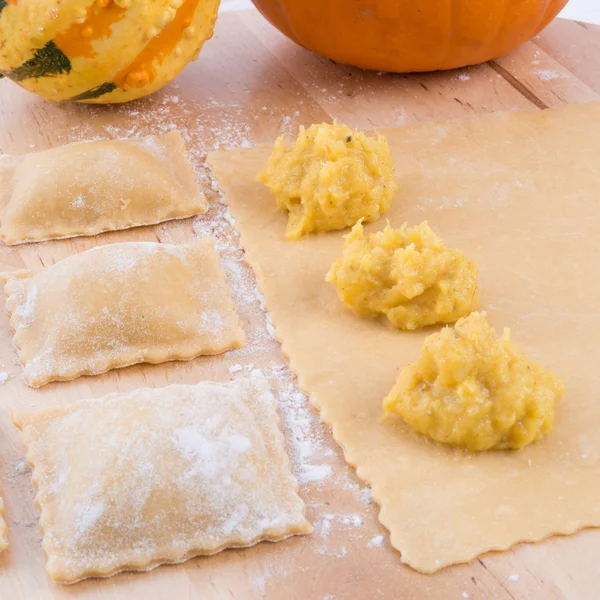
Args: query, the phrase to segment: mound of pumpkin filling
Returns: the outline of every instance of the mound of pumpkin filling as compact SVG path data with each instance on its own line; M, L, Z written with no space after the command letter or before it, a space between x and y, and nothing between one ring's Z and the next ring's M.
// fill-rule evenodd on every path
M273 151L264 169L258 176L258 180L266 185L275 196L277 207L289 212L286 234L287 239L296 239L310 233L343 229L352 226L360 219L370 222L375 220L388 209L398 189L387 141L384 136L370 137L345 125L324 123L312 125L307 129L301 127L298 136L288 148L282 135L276 142Z
M539 440L552 430L556 404L565 391L565 383L551 372L530 361L518 347L513 344L508 328L498 339L485 314L476 312L457 322L454 328L448 327L427 337L418 361L404 368L399 374L397 382L384 401L385 415L398 415L415 430L435 441L472 451L519 449Z
M459 250L447 248L426 222L413 227L404 226L395 230L388 224L384 230L367 235L359 221L346 238L342 254L331 267L326 279L337 287L339 298L357 315L376 318L385 316L395 328L412 330L438 323L451 323L475 309L479 299L478 266Z

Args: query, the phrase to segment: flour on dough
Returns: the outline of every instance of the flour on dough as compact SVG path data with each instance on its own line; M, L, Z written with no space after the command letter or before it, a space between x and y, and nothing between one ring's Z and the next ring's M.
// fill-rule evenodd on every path
M297 494L297 483L290 471L277 421L276 402L266 381L238 380L224 384L205 382L194 385L174 385L159 389L143 389L30 413L12 413L15 424L22 430L37 494L48 575L55 581L70 583L89 577L107 577L124 570L148 570L161 564L183 562L195 556L214 554L229 547L247 547L264 540L277 541L293 535L310 533L311 528L304 515L304 504Z
M38 272L23 271L3 274L6 304L26 382L34 388L52 381L68 381L83 375L94 375L141 362L158 363L174 360L188 360L201 355L219 354L242 345L244 334L211 238L205 238L186 246L143 242L127 242L102 246L68 258Z
M26 242L96 234L102 232L158 223L165 220L187 217L207 211L207 203L198 183L181 135L177 130L163 135L129 140L104 140L79 142L21 156L0 156L0 238L9 245Z

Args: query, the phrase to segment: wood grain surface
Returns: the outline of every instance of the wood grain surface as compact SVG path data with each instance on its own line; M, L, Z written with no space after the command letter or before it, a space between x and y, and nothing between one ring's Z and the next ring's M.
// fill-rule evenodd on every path
M23 384L5 312L0 313L0 371L9 375L0 389L0 469L10 546L0 557L0 600L92 599L119 600L205 599L367 600L379 598L459 600L468 599L594 600L600 597L600 573L596 558L600 550L600 531L589 530L572 537L557 537L535 545L521 545L507 553L490 553L467 565L449 568L433 576L421 575L401 565L397 552L391 548L366 489L345 464L330 435L297 392L277 344L272 340L251 273L243 261L232 222L214 190L202 161L207 150L259 144L302 125L334 118L355 127L370 128L467 117L490 111L540 109L600 99L600 27L557 19L546 31L509 56L478 66L446 73L399 75L365 72L335 64L299 48L281 36L254 11L221 14L214 39L205 46L199 61L189 67L170 85L152 97L121 106L95 107L50 103L25 92L7 80L0 81L0 153L20 154L83 139L140 136L179 128L183 133L212 206L208 213L199 218L97 236L0 249L0 271L45 266L96 245L129 240L157 240L182 244L200 234L214 233L249 339L246 347L223 356L155 366L143 365L33 390ZM223 380L250 373L269 377L281 396L281 415L290 454L315 531L314 535L193 560L179 566L161 567L147 574L123 574L107 580L91 580L71 586L54 585L45 575L33 490L24 461L24 448L10 420L10 410L36 408L143 387L211 379Z

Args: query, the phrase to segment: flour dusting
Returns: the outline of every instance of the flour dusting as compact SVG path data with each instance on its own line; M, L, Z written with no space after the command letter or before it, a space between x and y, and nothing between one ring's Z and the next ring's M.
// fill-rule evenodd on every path
M534 74L538 76L540 80L544 81L548 81L561 78L564 76L559 73L551 70L546 69L534 70Z
M264 536L271 539L304 529L303 504L295 492L295 481L286 468L286 460L276 429L276 402L264 381L245 380L220 384L176 385L165 388L138 390L128 394L116 394L97 400L84 400L50 419L45 430L39 434L29 422L23 426L29 435L28 454L35 467L39 496L44 498L42 510L56 515L45 523L44 543L50 560L59 560L74 579L89 573L90 565L101 564L116 570L124 564L152 562L159 560L178 562L200 550L211 551L227 545L253 545ZM170 537L174 540L166 555L164 540ZM136 427L129 425L136 418Z
M380 535L378 536L373 537L368 541L367 545L372 548L376 547L380 547L382 546L384 541L384 535Z
M15 464L13 468L13 472L15 476L22 476L28 474L31 470L27 462L25 461L20 461L16 463Z
M82 194L79 194L73 198L73 200L71 204L73 208L77 209L82 208L86 205L86 201Z
M14 311L14 315L17 321L15 328L15 330L25 329L31 325L34 319L34 315L38 296L38 287L33 281L23 290L24 294L23 301L18 305Z
M252 444L248 438L240 434L229 432L221 432L217 434L215 430L222 423L207 420L205 424L209 434L192 427L176 429L174 433L174 440L175 446L182 456L192 462L192 467L188 473L194 476L200 476L206 478L225 477L237 468L237 455L245 453L251 449Z
M128 242L95 247L83 253L74 255L26 278L10 280L7 294L15 306L12 316L15 330L22 331L22 345L31 349L24 365L24 374L27 381L34 386L81 373L103 373L109 365L114 368L130 364L148 360L149 348L155 348L154 363L173 359L193 350L199 355L211 348L212 340L227 344L237 333L237 318L229 301L229 291L215 272L216 255L205 243L188 246L145 242ZM165 288L174 298L165 308L160 294ZM45 330L53 331L38 344L35 336ZM97 285L93 303L89 302L89 287ZM61 311L48 310L51 304L61 305ZM177 303L179 293L186 301ZM159 332L156 323L162 324Z
M328 478L332 473L332 469L327 465L303 465L300 470L299 477L300 482L313 482L322 481Z
M87 534L90 529L95 525L107 509L103 502L93 504L85 505L78 510L78 529L77 534L79 538Z

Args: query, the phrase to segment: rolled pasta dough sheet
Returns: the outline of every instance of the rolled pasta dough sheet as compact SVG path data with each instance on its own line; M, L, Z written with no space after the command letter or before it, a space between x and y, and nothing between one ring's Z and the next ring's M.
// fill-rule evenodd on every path
M284 238L286 215L276 210L272 195L254 179L269 155L269 147L211 153L207 159L236 221L247 258L256 273L279 338L301 385L343 449L347 460L372 487L373 497L381 505L380 520L390 531L392 545L402 553L402 561L420 571L430 573L452 564L468 561L485 552L508 548L521 541L539 541L553 534L568 534L589 526L600 526L600 438L596 433L600 422L600 381L597 366L600 355L600 289L595 258L600 231L600 164L596 156L600 140L600 103L539 112L499 113L467 121L382 130L388 139L401 189L384 218L366 227L367 232L383 228L386 217L394 227L427 219L449 246L458 248L479 262L482 294L480 308L487 311L494 328L512 327L514 338L530 358L565 378L568 390L558 407L554 430L546 439L520 452L494 452L472 455L427 442L400 423L381 423L382 400L393 384L399 369L417 359L424 337L432 331L397 332L383 324L355 317L337 298L335 287L325 283L325 273L341 251L343 232L312 236L291 243Z

